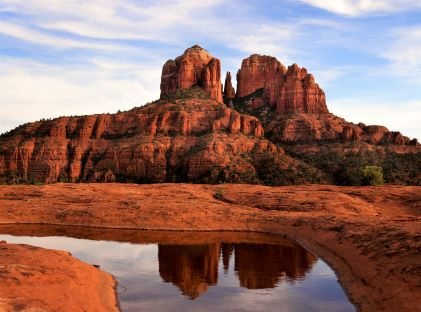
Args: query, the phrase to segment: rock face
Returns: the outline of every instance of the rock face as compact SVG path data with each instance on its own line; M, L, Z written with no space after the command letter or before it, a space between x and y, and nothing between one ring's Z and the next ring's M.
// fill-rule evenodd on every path
M298 151L320 148L321 142L335 144L340 150L346 144L358 144L359 148L365 150L376 148L392 150L400 153L421 152L421 148L416 139L411 140L398 132L391 132L384 127L350 123L330 113L327 108L324 93L306 69L293 65L287 68L274 57L255 55L246 58L237 74L237 94L232 86L230 72L226 75L224 95L226 106L223 102L220 75L221 62L199 46L193 46L174 60L167 61L163 67L161 83L161 99L147 105L124 112L75 117L63 117L51 120L28 123L0 136L0 182L55 182L59 181L182 182L221 182L283 184L300 183L323 183L327 181L318 167L286 155L282 146L296 146Z
M235 97L235 90L233 86L232 87L231 77L231 73L229 72L227 72L225 80L224 89L224 94L223 92L225 104L229 104Z
M323 91L315 81L313 75L307 73L306 68L301 68L296 64L289 66L285 76L285 80L278 98L277 99L277 105L276 109L278 114L302 113L313 114L319 114L328 113L325 95Z
M64 117L42 122L37 122L24 125L1 137L0 150L0 176L3 180L52 182L63 181L125 181L138 182L193 181L212 182L229 179L237 182L258 180L259 165L262 159L269 156L282 159L293 166L296 162L284 154L282 149L264 139L264 129L256 117L241 114L214 100L183 99L172 102L161 100L127 112L76 117Z
M161 81L161 97L181 89L187 89L196 86L203 88L211 97L219 102L223 102L222 96L221 73L221 64L219 59L213 57L205 50L199 46L196 45L188 49L180 56L173 60L168 60L163 67Z
M240 69L237 73L237 97L244 97L260 89L265 89L266 93L268 96L268 104L272 106L275 105L283 82L286 71L285 66L280 63L276 58L269 56L263 56L254 54L243 60Z
M275 58L270 56L263 56L254 54L243 60L241 67L237 74L237 98L245 97L263 88L262 102L270 106L275 107L278 115L282 115L294 113L300 113L319 114L328 112L324 93L315 81L313 76L307 73L306 68L300 68L296 63L288 67L288 69Z
M393 132L382 126L367 126L363 124L356 125L329 113L324 92L315 81L313 75L308 73L306 69L294 64L287 68L274 57L254 54L242 61L241 69L237 72L237 94L234 100L236 109L243 113L256 116L263 124L266 137L274 143L311 143L323 141L334 142L364 142L378 145L387 144L403 146L417 146L417 141L413 141L399 133Z

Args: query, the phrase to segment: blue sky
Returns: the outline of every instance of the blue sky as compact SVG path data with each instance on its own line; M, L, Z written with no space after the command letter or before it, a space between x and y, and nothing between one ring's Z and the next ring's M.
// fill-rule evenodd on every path
M185 0L174 1L106 0L0 0L0 133L25 122L50 117L108 112L130 109L158 98L161 67L166 60L181 54L189 46L199 44L222 61L223 71L229 70L235 74L243 59L253 53L273 55L286 65L297 63L311 71L326 93L330 111L351 121L385 125L391 130L398 130L411 137L421 138L421 0L283 0L239 1L221 0L207 1Z

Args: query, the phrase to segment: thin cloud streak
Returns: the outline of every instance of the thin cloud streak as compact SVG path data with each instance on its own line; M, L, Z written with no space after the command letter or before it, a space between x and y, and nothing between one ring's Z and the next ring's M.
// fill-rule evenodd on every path
M147 66L139 64L121 63L112 60L102 59L93 59L90 64L77 66L48 65L28 60L16 62L11 60L5 62L0 71L0 84L2 88L0 95L0 116L8 116L16 122L15 126L24 122L33 121L43 118L51 118L66 115L81 115L99 113L115 112L120 109L127 110L156 99L159 95L160 67ZM0 133L10 129L10 123L0 123Z
M392 31L392 37L396 38L392 44L390 44L388 48L383 51L379 51L379 54L390 62L390 67L395 73L404 77L411 82L421 86L421 26L414 26L416 27L397 28Z
M122 47L117 45L97 43L90 42L86 42L79 40L68 39L50 35L25 27L18 25L0 21L0 34L12 37L38 45L43 45L52 46L59 49L72 48L88 49L92 49L112 51L121 51Z
M421 4L413 0L402 0L397 9L395 0L350 0L324 1L318 0L278 1L285 14L262 12L266 7L246 0L240 8L237 1L219 1L167 0L151 1L111 0L73 1L53 0L0 0L0 13L5 13L0 20L0 44L4 43L0 55L3 64L0 70L0 83L2 90L0 97L1 114L6 114L4 106L8 106L7 116L18 116L25 121L62 114L77 114L110 111L138 106L159 96L159 79L162 64L168 59L180 55L189 45L201 44L222 61L223 68L235 73L244 58L254 53L273 55L286 65L297 63L312 72L322 88L328 91L329 107L346 97L351 102L359 102L353 89L361 94L370 89L371 81L379 90L380 79L384 78L407 90L410 83L421 86L421 25L387 25L379 30L367 26L366 20L373 15L383 19L406 10L417 11ZM371 98L360 107L382 109ZM392 114L405 125L406 115L398 109ZM357 122L351 106L343 105L347 115ZM408 109L406 99L394 106ZM380 123L373 113L367 123ZM356 80L368 82L366 86L352 85ZM301 9L311 11L311 15L300 14ZM10 128L10 123L1 123L0 128ZM37 53L42 50L48 51L48 57ZM327 14L315 7L334 13L326 18ZM387 97L386 86L382 98ZM42 91L38 93L31 85Z
M357 17L366 15L395 14L403 11L417 9L421 9L421 3L417 0L398 0L400 1L392 0L336 0L332 1L320 0L300 0L302 2L321 9L337 14L353 17Z

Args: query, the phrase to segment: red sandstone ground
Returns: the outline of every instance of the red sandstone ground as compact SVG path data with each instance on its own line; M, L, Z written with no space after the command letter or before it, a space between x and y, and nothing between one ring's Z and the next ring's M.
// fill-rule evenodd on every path
M6 244L3 240L0 244L1 255L0 260L0 311L49 311L90 311L119 311L114 289L115 281L110 275L88 264L82 262L70 256L68 252L48 250L27 245Z
M0 191L0 223L6 224L27 223L92 226L115 228L184 230L226 230L257 231L286 234L296 239L331 264L351 299L363 311L415 311L420 307L421 245L420 217L421 209L421 187L384 186L380 187L342 187L318 185L282 187L270 187L254 185L207 185L173 184L137 185L123 184L55 184L42 186L1 186ZM91 287L97 296L112 291L113 284L109 283L108 288ZM53 306L59 297L51 296L45 299ZM45 284L37 288L41 294L51 288ZM16 256L11 252L3 261ZM20 294L25 298L23 285ZM20 299L16 299L12 304L18 304ZM3 278L0 287L5 287Z

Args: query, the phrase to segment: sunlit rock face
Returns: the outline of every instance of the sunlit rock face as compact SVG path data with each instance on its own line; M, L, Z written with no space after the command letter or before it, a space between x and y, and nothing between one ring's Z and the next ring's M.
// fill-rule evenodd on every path
M221 63L219 59L215 58L205 50L199 46L195 45L173 60L169 60L163 65L161 80L161 97L167 94L176 92L177 90L190 88L196 86L203 88L208 93L212 99L222 102L221 67Z
M262 125L256 117L241 114L223 104L211 99L184 99L172 101L162 100L125 112L85 116L66 117L26 124L14 130L9 134L0 138L0 180L10 180L14 182L36 181L46 183L62 181L114 182L152 182L203 181L207 179L219 181L221 173L229 176L231 171L237 172L237 182L241 182L242 171L252 177L257 174L261 158L266 155L288 158L283 154L283 150L263 138L264 134Z
M328 112L325 95L311 74L296 64L286 67L274 57L254 54L244 60L237 74L237 92L233 88L230 73L226 75L224 93L222 93L220 61L198 46L193 46L178 57L165 63L162 70L161 87L161 99L127 111L118 113L63 117L24 124L0 136L0 183L107 182L150 183L154 182L235 183L258 183L276 185L311 183L332 183L324 174L323 169L308 160L325 148L330 152L332 147L324 142L334 145L335 153L344 155L348 152L372 151L402 153L421 153L421 147L416 139L410 139L399 133L377 125L354 124Z
M262 122L265 132L265 137L276 143L302 143L333 142L337 143L358 142L379 145L401 146L400 150L411 152L420 150L410 146L419 146L417 140L411 140L398 132L392 132L383 126L358 124L351 123L329 112L326 101L325 93L317 83L314 76L303 67L294 64L286 67L273 56L253 54L242 61L241 67L237 73L237 94L232 100L234 108L241 112L255 116Z
M237 74L237 97L245 97L255 92L260 89L263 89L263 95L262 104L265 102L276 109L277 114L306 113L315 114L324 113L328 113L325 95L323 91L315 81L313 75L309 74L305 68L300 68L296 63L287 68L274 57L254 54L243 60L241 67Z
M159 267L159 271L160 275L165 282L171 283L177 286L183 294L193 299L197 298L201 294L207 291L209 286L216 285L218 280L218 267L220 252L220 244L211 244L207 245L159 245L158 249Z

